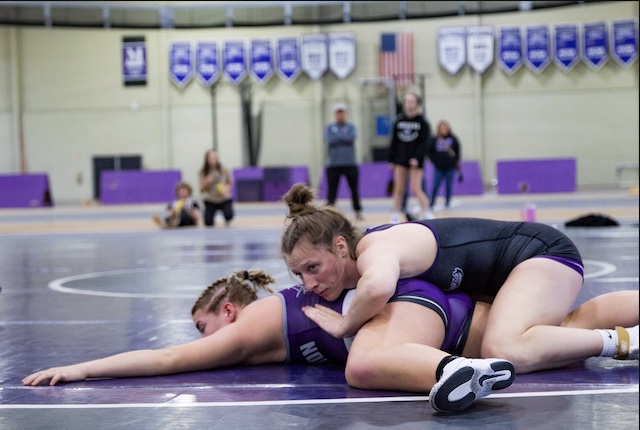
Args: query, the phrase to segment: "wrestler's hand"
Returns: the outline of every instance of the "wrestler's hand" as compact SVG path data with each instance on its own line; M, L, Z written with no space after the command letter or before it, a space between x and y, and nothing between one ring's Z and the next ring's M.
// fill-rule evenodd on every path
M312 320L325 331L336 338L342 338L349 337L350 333L345 333L341 326L344 319L343 315L327 307L317 304L314 306L304 306L302 309L306 316Z
M57 384L59 382L66 382L81 381L86 379L86 375L81 370L79 366L71 365L73 366L58 367L36 372L26 377L22 381L23 385L28 386L32 386L43 385L47 383L52 386Z

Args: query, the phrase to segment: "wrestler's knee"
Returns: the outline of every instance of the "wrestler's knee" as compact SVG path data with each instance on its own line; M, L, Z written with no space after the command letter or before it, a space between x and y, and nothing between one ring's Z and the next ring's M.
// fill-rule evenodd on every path
M526 349L517 338L503 338L501 339L484 339L481 348L481 358L498 358L510 361L516 367L516 371L524 370L529 366Z
M354 356L350 355L347 361L345 369L345 377L348 384L355 388L365 389L372 388L372 383L374 380L377 373L374 362L371 358L370 354L358 354Z

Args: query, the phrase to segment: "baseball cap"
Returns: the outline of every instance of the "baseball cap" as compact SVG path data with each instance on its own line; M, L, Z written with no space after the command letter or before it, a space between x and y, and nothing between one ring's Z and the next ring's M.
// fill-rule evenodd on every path
M333 112L344 111L346 112L348 110L346 105L342 103L336 103L333 108Z

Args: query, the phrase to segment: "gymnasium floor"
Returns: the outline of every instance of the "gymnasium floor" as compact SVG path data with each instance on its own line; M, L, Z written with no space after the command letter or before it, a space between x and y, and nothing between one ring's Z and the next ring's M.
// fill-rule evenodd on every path
M38 369L92 359L132 349L165 347L198 337L190 319L190 308L197 294L211 281L236 269L259 268L274 274L280 288L292 284L278 251L285 207L278 203L236 204L237 219L228 227L157 230L149 216L162 211L163 205L57 207L41 209L3 209L0 215L0 429L289 429L371 429L476 428L509 429L544 428L577 429L624 429L639 428L638 361L623 362L597 357L568 368L518 376L512 387L476 403L472 408L458 415L448 416L433 413L424 394L356 390L346 386L341 367L286 366L282 365L235 368L162 377L98 380L47 387L22 387L21 378ZM585 261L586 281L578 303L609 290L638 289L638 193L617 189L613 190L529 196L537 206L538 220L561 228L577 243ZM437 216L473 216L517 220L524 197L488 195L454 198L452 210L435 212ZM594 228L564 228L564 221L592 212L606 213L620 222L620 227ZM365 200L363 228L389 220L389 200ZM348 200L340 200L338 207L351 214Z

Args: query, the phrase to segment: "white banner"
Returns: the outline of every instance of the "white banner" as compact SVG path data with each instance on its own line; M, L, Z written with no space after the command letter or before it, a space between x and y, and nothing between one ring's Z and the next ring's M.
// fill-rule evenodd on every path
M315 34L313 35L306 35L302 37L301 58L302 70L313 80L319 80L327 70L328 66L327 39L327 34Z
M329 34L329 68L334 75L340 79L344 79L355 69L356 59L356 38L355 33L341 33L337 34Z
M466 54L465 50L466 38L466 31L464 27L447 27L438 29L438 56L441 67L451 75L455 75L462 67L466 61Z
M466 41L467 55L467 64L475 71L479 74L483 74L493 62L494 58L494 34L493 27L489 26L474 26L467 28L467 37Z

